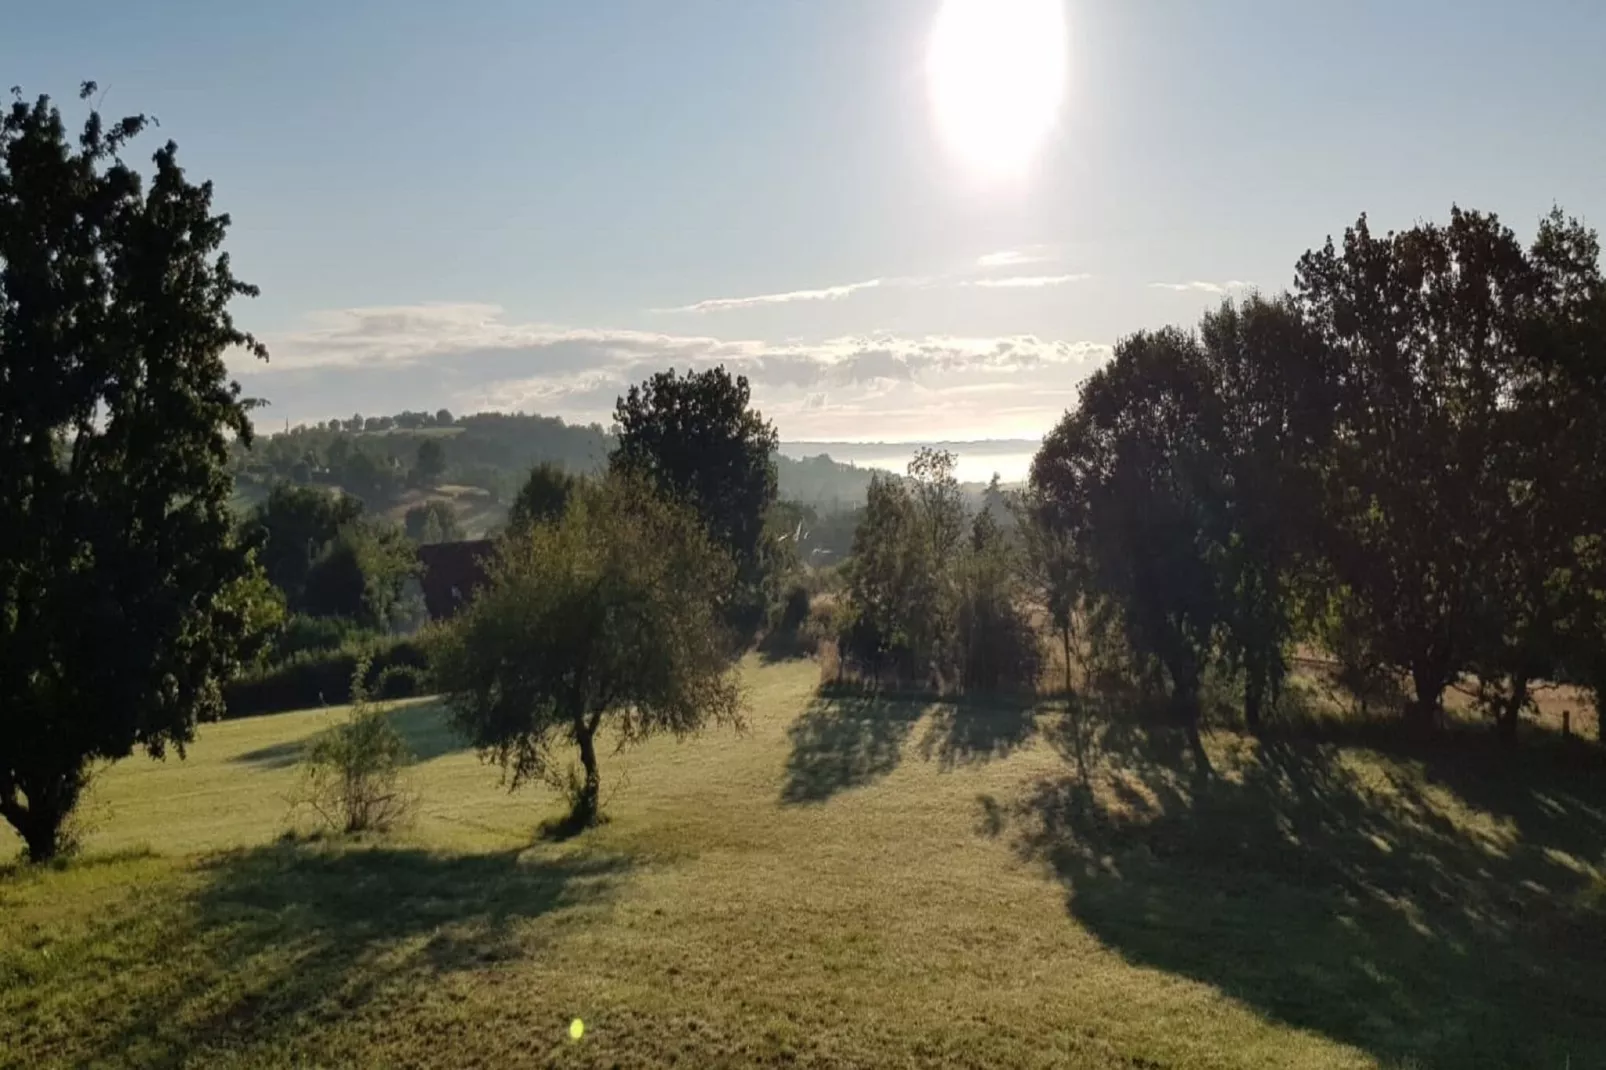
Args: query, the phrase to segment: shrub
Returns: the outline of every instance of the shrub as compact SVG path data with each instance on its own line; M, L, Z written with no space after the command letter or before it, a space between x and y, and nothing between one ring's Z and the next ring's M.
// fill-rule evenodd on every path
M351 620L338 617L319 617L298 613L288 617L274 645L269 666L277 665L305 652L320 652L336 650L371 634Z
M241 676L224 687L225 716L232 718L328 705L339 705L353 700L351 684L358 662L367 659L380 680L374 686L377 698L392 699L423 693L426 687L428 658L420 643L411 639L369 639L349 641L335 650L305 650L276 665Z
M358 658L348 685L352 695L352 708L346 720L316 739L302 760L303 786L300 802L315 812L332 829L347 833L386 830L401 822L413 808L414 798L401 777L412 756L390 719L388 707L369 703L365 681L371 664L366 654Z

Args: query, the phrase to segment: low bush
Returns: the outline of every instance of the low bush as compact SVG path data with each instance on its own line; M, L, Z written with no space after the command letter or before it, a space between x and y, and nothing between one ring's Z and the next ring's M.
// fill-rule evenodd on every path
M232 718L351 702L351 680L360 660L366 657L371 661L371 679L382 678L376 697L383 699L403 698L425 692L429 659L422 643L409 637L352 640L334 650L305 650L277 664L240 676L224 686L225 716Z
M376 636L348 619L336 617L322 617L298 613L288 617L273 646L269 664L279 664L302 653L337 650L351 643Z
M348 684L353 706L345 721L318 737L303 759L303 788L299 802L312 810L333 831L348 833L388 830L403 822L414 809L415 797L403 781L403 768L413 760L402 737L392 723L386 706L368 701L368 686L374 679L367 654L358 658ZM380 670L376 682L381 683L397 674L392 670Z

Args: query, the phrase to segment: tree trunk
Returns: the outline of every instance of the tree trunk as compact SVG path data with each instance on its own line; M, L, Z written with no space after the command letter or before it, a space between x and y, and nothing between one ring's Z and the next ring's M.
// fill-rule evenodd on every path
M1244 709L1246 726L1251 733L1258 736L1262 729L1262 708L1265 689L1262 674L1252 670L1246 673L1245 684L1245 702Z
M70 785L63 783L56 786L57 790L36 787L36 791L28 794L28 804L24 807L13 790L0 795L0 813L15 830L24 843L28 860L37 864L53 861L63 846L62 828L78 794L78 790L70 790Z
M571 817L577 827L585 827L596 823L598 812L600 777L594 739L596 727L595 722L581 718L577 721L576 732L585 778L580 793L574 800Z
M1070 627L1068 625L1061 629L1061 635L1064 658L1065 686L1067 699L1074 693L1072 669L1072 636Z
M1511 692L1502 703L1497 718L1497 735L1502 744L1510 746L1515 744L1521 711L1527 705L1529 682L1527 676L1518 676L1513 679Z
M1173 681L1173 711L1184 731L1187 742L1196 762L1197 772L1201 775L1209 775L1214 771L1203 745L1200 730L1201 712L1199 694L1199 674L1191 664L1180 668L1173 666L1171 670Z
M1442 697L1447 682L1445 673L1423 665L1417 665L1412 668L1414 699L1406 708L1406 718L1408 725L1414 730L1423 734L1430 734L1437 728L1442 711Z

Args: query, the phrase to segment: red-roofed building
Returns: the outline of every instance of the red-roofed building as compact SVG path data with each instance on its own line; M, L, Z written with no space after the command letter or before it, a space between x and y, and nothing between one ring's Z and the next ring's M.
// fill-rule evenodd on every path
M487 580L486 566L494 548L493 540L472 540L421 545L417 550L423 567L420 583L430 620L443 621L454 615Z

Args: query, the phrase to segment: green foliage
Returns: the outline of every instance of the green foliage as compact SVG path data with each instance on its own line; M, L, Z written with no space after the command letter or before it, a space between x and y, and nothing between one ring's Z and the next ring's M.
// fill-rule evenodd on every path
M958 680L967 693L1035 695L1044 666L1039 634L1026 612L1026 600L1016 551L1008 543L992 512L984 509L973 518L970 543L960 557L958 584L959 601L955 621Z
M523 531L538 524L548 523L561 517L575 491L577 480L557 465L544 462L533 467L520 488L509 510L508 525L510 530Z
M1445 689L1472 674L1476 701L1510 739L1541 685L1603 660L1602 565L1598 533L1606 523L1606 374L1606 292L1595 234L1556 211L1527 250L1492 216L1455 209L1447 226L1425 224L1378 239L1362 220L1346 233L1341 251L1331 242L1300 260L1296 296L1228 302L1203 318L1197 335L1169 329L1123 339L1112 362L1094 376L1034 461L1032 499L1021 527L1032 590L1047 603L1053 587L1045 567L1063 544L1082 562L1087 614L1119 630L1140 678L1156 663L1168 675L1174 706L1197 745L1198 689L1206 671L1243 680L1245 717L1253 728L1286 679L1288 651L1300 640L1320 640L1340 662L1340 678L1364 708L1392 704L1400 677L1414 689L1406 712L1422 728L1439 722Z
M1064 672L1064 689L1068 695L1073 691L1073 669L1077 619L1087 581L1083 558L1078 547L1072 525L1058 519L1050 501L1035 487L1007 499L1006 506L1014 516L1014 528L1019 544L1018 565L1024 596L1042 608L1060 646Z
M337 538L341 530L363 517L364 509L360 500L316 487L301 487L281 484L273 488L266 499L252 510L246 522L247 537L259 544L258 557L270 582L285 593L290 610L300 612L305 608L307 580L315 562Z
M838 635L838 659L844 673L907 687L978 692L1034 691L1041 668L1040 644L1027 617L1016 553L990 510L969 517L953 471L954 459L948 452L923 449L911 461L907 480L875 475L855 538L853 556L845 566L846 598Z
M375 637L358 635L333 648L307 648L266 666L252 668L222 688L227 717L241 717L344 704L352 700L350 685L358 662L367 658L379 681L374 690L379 698L402 698L426 692L429 662L425 648L415 639Z
M233 324L229 304L257 291L234 277L222 245L230 220L212 209L212 186L188 181L170 141L156 150L148 178L121 158L148 121L138 114L109 124L91 110L76 138L70 138L60 112L46 96L29 103L18 92L0 118L0 470L0 745L0 812L23 836L32 859L49 859L83 787L88 762L125 758L138 746L157 756L191 740L196 722L220 711L218 681L236 667L264 608L247 549L233 539L227 461L230 437L250 441L249 407L227 375L223 356L235 348L265 358L263 346Z
M661 372L638 386L631 386L616 406L617 445L609 460L612 471L644 479L661 493L695 510L714 539L731 557L736 567L733 612L738 619L755 608L762 614L762 540L768 511L777 498L777 474L773 455L779 442L774 427L750 406L750 388L746 377L732 378L723 366L701 372Z
M433 500L408 509L404 518L404 526L408 539L421 545L462 540L466 536L451 505L445 501Z
M269 664L277 664L303 652L335 650L353 641L371 634L353 621L337 617L320 617L302 613L293 613L286 617L270 652Z
M446 471L446 451L441 441L436 438L428 438L419 443L412 472L418 483L425 486L434 486Z
M605 718L616 729L621 747L662 731L683 737L707 724L740 723L741 697L714 598L730 584L731 565L691 511L659 497L647 484L625 476L613 476L603 483L581 485L561 519L506 538L490 571L490 584L441 632L432 663L435 677L452 710L454 721L485 755L500 764L515 786L533 777L561 789L575 783L571 820L578 826L596 821L599 805L596 736ZM578 747L585 779L565 778L556 750L564 742Z
M306 581L300 608L311 615L344 618L370 629L384 630L399 622L408 611L402 594L405 581L421 569L414 546L399 529L389 525L361 521L344 526L313 562Z
M403 769L413 760L404 740L392 723L389 708L369 701L365 680L370 666L366 655L356 662L351 680L352 707L344 721L318 737L308 749L302 761L303 784L299 801L319 816L331 829L348 834L369 831L387 831L405 819L417 801L403 782Z
M1321 529L1329 566L1361 610L1354 617L1383 661L1412 678L1411 714L1424 725L1439 719L1445 687L1470 668L1498 679L1519 695L1530 677L1554 669L1553 640L1565 612L1552 581L1559 571L1575 571L1578 539L1600 529L1600 373L1587 369L1600 353L1602 284L1596 236L1555 212L1528 250L1492 215L1453 209L1448 225L1423 224L1378 238L1362 217L1336 248L1332 241L1301 259L1296 280L1299 305L1342 369L1334 396L1335 443Z
M1156 659L1170 678L1175 714L1202 763L1204 758L1198 735L1200 682L1216 631L1227 613L1214 560L1228 532L1221 489L1220 415L1198 339L1168 328L1129 337L1117 346L1114 358L1084 385L1078 407L1050 434L1033 465L1033 485L1058 518L1075 532L1088 565L1089 593L1119 614L1125 635L1139 659Z

